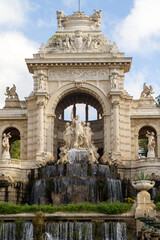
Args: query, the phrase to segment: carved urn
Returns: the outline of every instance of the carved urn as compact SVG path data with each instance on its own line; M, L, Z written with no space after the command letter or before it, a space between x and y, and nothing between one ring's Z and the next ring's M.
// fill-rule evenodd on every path
M155 214L154 211L155 206L151 200L151 196L150 195L147 191L152 188L155 184L155 182L154 181L146 180L136 180L138 181L133 181L132 184L135 189L140 191L137 195L137 201L136 205L135 218L138 218L143 216L148 215L151 217L154 217Z
M138 181L133 181L132 184L135 189L140 191L145 190L147 191L154 187L155 183L154 181L146 180L136 180Z

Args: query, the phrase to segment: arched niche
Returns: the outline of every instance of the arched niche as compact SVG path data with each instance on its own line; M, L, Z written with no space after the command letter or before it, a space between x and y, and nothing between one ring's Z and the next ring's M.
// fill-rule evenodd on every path
M101 157L103 155L104 143L104 128L103 113L103 109L100 103L96 98L89 94L85 92L79 91L75 91L77 92L73 92L66 94L61 98L56 107L55 112L55 117L54 134L56 137L54 140L54 155L57 156L57 160L59 157L59 151L60 147L62 147L64 143L63 140L63 131L65 130L65 126L66 122L69 122L69 120L65 120L64 116L64 112L68 107L73 106L73 112L74 118L77 114L80 115L80 119L86 122L90 122L91 127L92 131L94 134L93 139L94 143L98 149L98 153L99 153ZM90 106L96 110L95 120L89 121L90 117L89 116L89 106ZM85 119L82 119L81 113L77 111L77 105L81 105L82 103L85 108Z
M155 151L155 156L157 156L157 133L155 129L156 128L152 128L154 127L147 125L149 126L144 126L139 130L138 139L138 144L139 148L138 153L140 158L147 157L147 155L148 147L147 149L148 139L146 135L148 130L148 132L154 132L155 142L156 142Z
M20 157L20 132L17 128L13 127L10 127L6 128L3 132L2 137L4 133L10 133L11 137L10 139L9 137L10 152L11 158L15 158L19 159ZM14 154L17 153L16 155ZM17 157L14 157L15 156Z

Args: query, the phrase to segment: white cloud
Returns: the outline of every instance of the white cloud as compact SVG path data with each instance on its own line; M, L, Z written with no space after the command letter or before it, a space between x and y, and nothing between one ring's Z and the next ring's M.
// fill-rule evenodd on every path
M27 12L28 6L28 1L26 0L20 1L22 0L0 0L0 26L14 26L18 27L23 25L25 22L26 17L25 15L26 10Z
M33 52L37 52L36 48L38 47L35 43L27 39L22 33L14 32L5 32L0 34L0 74L0 81L1 85L0 92L0 103L1 103L0 107L4 107L4 103L5 95L4 97L5 89L7 86L11 87L14 83L17 87L17 92L20 98L24 98L22 97L27 96L31 91L33 86L33 82L31 74L30 75L26 66L25 59L25 58L30 57L32 57Z
M126 18L122 20L117 24L113 35L117 42L120 48L124 49L125 51L132 52L140 52L142 53L147 52L151 52L155 50L160 50L160 38L159 40L160 32L160 12L159 14L160 6L160 1L158 0L134 0L134 5L129 14Z
M156 73L155 76L156 79L152 79L153 75L149 73L148 69L146 69L145 68L137 71L133 70L129 73L126 75L124 85L124 89L127 90L128 93L136 99L139 99L140 95L143 90L143 85L145 82L148 87L151 85L153 86L154 93L153 96L154 97L158 96L160 92L160 87L157 83L160 81L159 72Z
M124 89L127 90L128 93L132 96L137 99L139 99L141 93L143 89L143 85L145 81L146 82L147 71L144 69L140 71L134 71L134 70L130 72L130 73L126 75L125 80L125 84Z

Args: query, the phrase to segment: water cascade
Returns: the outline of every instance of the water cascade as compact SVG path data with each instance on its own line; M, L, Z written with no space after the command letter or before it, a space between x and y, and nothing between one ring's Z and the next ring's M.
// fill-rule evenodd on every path
M113 179L109 166L106 165L88 164L83 165L79 164L61 164L59 165L49 165L40 169L39 170L39 177L35 182L33 186L31 199L30 204L48 204L50 203L56 205L62 204L83 202L87 201L89 202L96 203L100 201L122 201L121 181L117 179Z
M8 222L10 223L1 223L0 228L0 240L15 240L19 239L24 240L33 240L33 224L30 222L28 222L22 223L21 227L18 226L20 225L13 222Z
M106 240L126 240L126 223L122 222L106 222L98 224L97 223L89 222L49 222L45 224L45 232L43 233L42 240L93 240L97 239ZM33 224L30 222L23 223L21 229L18 229L17 226L18 224L11 222L13 223L2 223L0 227L0 239L3 240L14 240L18 239L23 240L32 240L34 239L33 234Z

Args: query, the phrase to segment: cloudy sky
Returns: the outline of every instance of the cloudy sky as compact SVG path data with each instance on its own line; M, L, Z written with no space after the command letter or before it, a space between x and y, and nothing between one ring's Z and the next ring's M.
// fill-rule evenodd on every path
M125 83L125 89L135 98L139 98L140 93L144 82L148 85L153 85L156 97L160 92L160 66L159 62L160 52L160 0L85 0L81 0L81 10L88 14L93 14L93 9L102 10L102 21L101 30L109 37L112 42L116 42L121 52L125 52L125 56L133 58L131 71L126 74ZM18 96L23 99L31 92L33 85L32 77L28 72L24 59L32 56L32 54L37 52L41 43L46 43L49 38L53 35L57 29L56 10L64 10L65 14L71 15L78 7L78 0L0 0L0 81L1 85L0 92L0 107L4 107L4 95L6 86L12 87L16 83Z

